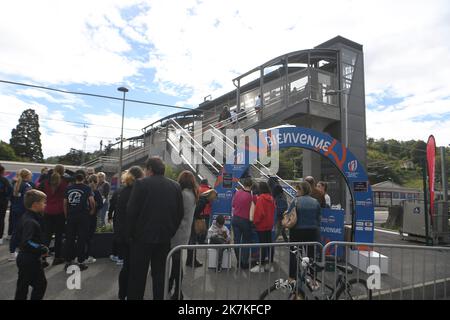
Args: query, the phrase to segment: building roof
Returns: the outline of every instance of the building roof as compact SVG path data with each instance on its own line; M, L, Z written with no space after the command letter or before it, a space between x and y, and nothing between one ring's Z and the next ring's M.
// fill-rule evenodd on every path
M389 192L416 192L418 193L422 191L420 189L410 188L404 187L391 181L384 181L379 183L372 185L372 190L374 191Z
M317 46L316 48L329 48L333 45L337 43L341 43L360 51L364 50L362 45L348 39L341 36L336 36L336 37L325 42Z

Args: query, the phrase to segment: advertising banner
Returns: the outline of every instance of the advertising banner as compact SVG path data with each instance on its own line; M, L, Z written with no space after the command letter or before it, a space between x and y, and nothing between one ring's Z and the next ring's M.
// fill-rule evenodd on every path
M217 215L223 215L225 219L225 225L229 228L231 228L232 203L232 199L238 185L239 180L246 171L249 165L242 165L226 164L223 168L218 177L215 183L214 188L218 194L217 200L212 203L212 215L213 219L210 219L210 225Z
M320 154L331 161L344 177L353 197L354 207L353 223L358 227L354 229L354 241L361 242L372 243L374 238L374 216L373 197L371 187L367 175L363 166L349 150L345 146L328 134L316 131L308 128L296 127L275 128L272 133L271 130L260 132L259 143L259 148L270 148L276 145L280 149L290 147L298 147L314 151Z
M344 210L322 209L321 212L321 242L324 246L328 243L334 241L344 241L345 230L344 229L345 214ZM335 247L331 246L325 255L335 255ZM344 253L344 247L340 246L338 250L337 255L338 257L342 257Z
M434 212L435 189L435 168L436 148L436 144L435 139L433 135L430 135L430 136L427 143L427 160L429 185L430 199L430 212L431 218L433 218Z

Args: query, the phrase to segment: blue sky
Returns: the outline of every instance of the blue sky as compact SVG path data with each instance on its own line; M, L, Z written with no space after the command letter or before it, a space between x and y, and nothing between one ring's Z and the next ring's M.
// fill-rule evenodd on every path
M143 0L98 0L94 1L19 0L5 2L0 13L0 79L29 83L72 91L86 92L121 97L116 87L125 86L131 89L126 98L195 108L208 94L215 98L233 89L232 79L262 63L287 52L311 48L339 34L363 45L365 54L367 129L369 137L403 140L418 139L426 140L429 134L434 134L438 145L448 145L450 141L450 63L450 3L444 0L422 1L327 0L317 3L295 0L265 1L214 0L202 1L180 0L149 1ZM98 149L100 139L105 143L119 137L122 105L119 101L60 94L0 83L0 140L8 141L22 111L32 106L40 116L44 157L63 154L71 148L83 149L83 131L87 132L86 151ZM127 102L124 135L128 137L139 133L142 127L177 110ZM74 122L90 123L86 129Z

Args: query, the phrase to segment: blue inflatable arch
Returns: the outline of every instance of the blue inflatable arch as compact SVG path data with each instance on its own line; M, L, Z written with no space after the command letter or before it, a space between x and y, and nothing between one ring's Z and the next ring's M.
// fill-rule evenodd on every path
M270 148L277 147L280 149L292 147L297 147L313 151L318 153L332 162L344 178L351 193L353 201L353 213L352 217L353 237L353 241L358 242L373 243L374 239L374 211L372 190L364 167L348 149L337 140L327 134L307 128L299 127L284 127L260 132L259 141L259 147Z

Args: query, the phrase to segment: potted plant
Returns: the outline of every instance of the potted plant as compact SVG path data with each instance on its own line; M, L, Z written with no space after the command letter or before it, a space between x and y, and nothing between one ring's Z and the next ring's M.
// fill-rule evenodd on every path
M91 250L92 250L92 255L96 258L105 258L110 256L112 251L113 241L114 237L113 228L111 224L100 227L97 228L93 238Z

